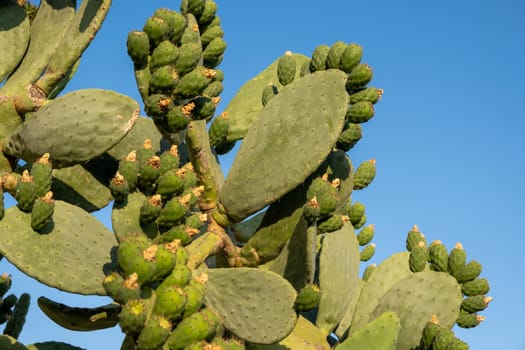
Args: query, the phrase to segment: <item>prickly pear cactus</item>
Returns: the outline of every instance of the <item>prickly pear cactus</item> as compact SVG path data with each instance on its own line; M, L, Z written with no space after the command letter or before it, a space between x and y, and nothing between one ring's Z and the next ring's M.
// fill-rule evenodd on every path
M0 56L0 123L1 160L0 256L44 284L72 293L110 296L112 303L90 308L65 305L42 295L37 305L54 322L69 330L91 331L118 326L125 335L122 350L263 349L465 349L469 346L454 336L452 326L475 327L484 319L480 314L492 301L479 261L469 260L461 243L449 251L439 240L429 244L416 226L407 234L406 252L394 254L379 265L371 264L360 278L361 263L370 260L376 251L374 224L368 223L364 205L354 197L371 185L382 164L371 159L353 167L351 150L362 138L384 91L370 85L374 69L364 62L362 46L342 41L318 45L309 56L288 51L240 89L221 114L217 112L225 73L219 69L227 46L214 0L182 0L179 9L160 8L128 35L126 46L147 117L139 117L139 102L113 91L88 89L59 94L76 72L82 54L102 24L112 1L83 0L78 8L74 0L41 0L38 8L24 1L0 0L0 40L0 49L11 54ZM0 341L1 349L79 349L69 344L48 342L24 345L17 341L29 306L29 294L7 295L12 279L6 274L0 276L0 323L7 323ZM227 177L223 175L218 156L231 151L237 141L241 145ZM89 213L111 205L111 229ZM4 210L3 192L11 194L18 205Z

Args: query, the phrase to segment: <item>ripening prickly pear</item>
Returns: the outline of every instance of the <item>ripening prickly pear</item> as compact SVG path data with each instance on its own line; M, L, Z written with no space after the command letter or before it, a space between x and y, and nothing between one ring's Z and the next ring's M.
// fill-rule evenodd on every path
M364 262L365 262L371 259L373 256L375 252L376 245L373 243L368 245L361 250L360 255L360 260Z
M340 229L344 224L345 220L349 220L346 218L339 214L334 214L318 222L317 228L319 233L326 233L335 231Z
M348 75L346 85L347 92L351 94L362 88L371 81L373 74L372 69L369 65L365 64L357 64L351 71Z
M471 281L463 283L461 286L462 293L466 296L485 295L489 292L490 288L488 281L484 278L478 278Z
M466 328L470 328L475 327L485 320L485 317L478 315L475 313L460 312L460 313L456 321L456 322L459 327Z
M327 45L318 45L314 50L310 64L310 71L313 72L326 69L326 62L328 54L331 48Z
M290 84L294 80L296 73L296 63L291 51L286 51L285 55L281 56L278 61L277 72L278 79L280 83L284 86Z
M204 292L206 280L206 275L199 275L201 276L191 279L187 285L183 287L183 289L186 295L187 299L183 315L183 318L186 318L195 313L201 308L204 302Z
M138 338L137 345L138 350L149 350L158 349L166 340L171 332L172 326L171 322L163 316L159 315L154 315L148 319Z
M121 328L125 333L129 334L138 335L143 328L146 322L148 314L148 311L145 304L142 300L138 299L132 299L125 303L122 307L121 311L119 315L119 324Z
M362 56L363 51L361 46L352 42L351 44L347 45L340 58L340 69L346 72L346 73L350 73L354 68L356 66L360 63Z
M169 150L168 150L164 152L160 155L160 176L168 171L178 169L180 160L179 157L178 149L177 145L171 145Z
M141 188L147 191L154 188L155 183L157 179L160 174L160 157L155 155L154 155L139 167L139 177L138 181Z
M429 258L427 249L424 242L420 241L418 245L412 248L410 252L409 259L409 267L412 272L420 272L424 270L427 264Z
M437 334L442 328L439 324L439 322L436 315L432 315L431 320L426 323L421 337L420 346L422 350L431 350L434 339Z
M317 285L307 285L300 290L297 295L294 306L297 311L301 312L310 310L318 306L320 298L321 292Z
M37 193L36 193L38 197L42 197L51 190L52 178L52 168L51 163L49 159L49 152L40 157L35 163L32 164L30 173L36 186Z
M424 235L419 230L418 226L414 225L410 231L408 232L406 240L406 250L411 251L414 247L419 245L419 242L423 242L426 247L426 239Z
M447 350L469 350L469 345L458 338L453 338L449 344Z
M184 246L192 242L194 236L200 232L199 230L188 226L184 224L180 224L172 227L168 230L162 233L162 240L169 242L175 240L179 240L182 245Z
M179 56L175 63L175 69L181 76L186 74L196 68L202 56L202 47L198 43L190 42L179 47Z
M159 292L163 289L171 286L175 286L181 288L187 286L190 281L192 277L192 273L190 269L186 265L182 264L176 264L168 276L166 276L162 282L157 287L157 291Z
M115 175L110 181L109 188L113 197L116 202L122 202L126 199L130 192L129 184L124 176L117 171Z
M355 144L363 137L361 126L355 123L345 123L345 127L339 136L338 141L337 139L336 147L343 150L343 151L347 152L355 146Z
M156 192L157 194L161 195L163 200L167 200L174 196L174 195L178 195L182 193L183 187L183 182L182 178L178 176L176 170L170 170L159 176L157 183Z
M217 9L217 5L215 1L211 0L206 0L202 12L198 18L197 19L200 26L205 26L212 22L216 15Z
M170 41L169 40L165 40L158 45L153 51L149 63L149 69L154 73L158 68L166 66L170 66L174 65L177 60L179 56L179 48Z
M216 108L220 101L220 97L213 97L213 98L206 96L199 96L192 100L196 107L192 111L192 120L205 120L209 121L213 116L215 112Z
M354 227L361 221L365 213L365 205L359 202L354 202L350 207L348 211L348 214L350 221Z
M476 295L474 296L468 297L463 300L461 305L461 309L468 313L473 313L478 312L484 310L493 299L493 298L482 295Z
M377 268L377 265L375 264L371 264L367 266L363 272L362 279L364 281L368 281L374 272Z
M356 170L354 174L354 190L360 190L368 187L373 180L376 174L376 169L375 162L374 158L373 160L366 161L360 164Z
M165 244L157 244L155 249L154 254L152 258L155 262L155 268L151 277L150 278L151 281L157 281L162 279L171 272L174 267L176 263L176 255L169 245Z
M360 90L356 91L350 95L350 103L353 104L360 102L369 102L373 104L375 104L380 98L383 94L383 90L382 89L378 89L374 87L367 87Z
M168 38L170 33L169 30L170 29L168 23L159 17L153 16L146 20L143 30L147 35L148 39L149 39L150 47L157 47L160 43Z
M149 83L149 90L151 94L165 94L170 95L173 91L177 85L179 81L179 75L172 65L165 65L164 66L158 67L151 75Z
M177 96L181 98L192 98L200 95L209 84L214 75L214 70L205 68L201 66L196 68L190 72L181 77L173 93Z
M347 110L346 116L346 120L350 123L364 123L368 121L373 117L375 112L374 107L372 103L367 101L360 101L350 105Z
M187 317L180 321L170 335L167 341L170 350L179 350L196 341L203 340L208 340L216 333L219 322L217 315L209 309L204 309Z
M441 241L437 240L432 242L428 249L430 266L433 269L437 271L446 272L448 269L448 253L446 248Z
M364 246L371 242L372 238L373 240L375 228L373 224L371 224L361 229L361 230L357 235L358 242L360 246Z
M221 39L224 35L224 32L220 25L216 25L214 26L210 26L205 29L201 34L201 38L202 47L205 47L211 42L215 39L220 37Z
M152 251L151 248L151 244L144 238L138 236L136 237L131 237L120 243L118 247L117 254L119 266L124 271L124 275L129 277L133 273L137 273L137 282L141 284L149 280L155 268L154 262L151 256Z
M458 282L459 283L463 283L471 281L477 278L480 274L482 270L482 267L480 263L474 260L471 260L470 262L465 265L462 269L457 272L456 276L455 276Z
M159 226L168 228L173 226L179 224L186 214L188 207L184 200L184 197L174 197L167 202L161 210L159 215L157 219L157 223Z
M456 277L458 272L464 268L466 264L466 253L462 245L458 242L455 246L450 252L448 260L448 271L452 276Z
M326 61L326 68L329 69L339 69L340 67L340 63L342 55L345 50L347 46L347 44L343 42L339 41L332 45L328 53Z
M276 86L273 83L269 83L263 90L262 95L262 102L263 106L266 106L270 100L278 94L278 90Z
M203 62L204 66L211 68L214 68L219 65L222 60L222 57L225 51L226 47L226 42L220 37L216 37L207 45L202 54Z
M52 199L53 193L50 191L42 197L36 199L33 206L31 213L31 227L36 231L40 231L51 221L55 206L55 202L53 198Z
M120 304L124 304L130 300L138 299L140 295L140 287L137 281L138 276L136 273L132 273L126 280L120 274L113 272L105 277L103 281L103 286L108 296Z
M150 42L148 37L146 33L142 31L133 31L128 34L127 43L127 48L128 54L134 63L138 67L142 67L147 64L150 51Z
M441 327L435 336L433 341L432 344L432 349L435 350L447 350L449 344L455 337L453 331L447 328Z
M179 287L173 285L166 287L157 290L155 302L153 309L154 314L162 315L170 320L175 320L179 318L184 311L185 306L187 299L185 292Z
M162 209L162 202L161 195L157 194L150 197L145 200L144 201L140 208L139 221L144 224L152 223L156 220L160 213Z

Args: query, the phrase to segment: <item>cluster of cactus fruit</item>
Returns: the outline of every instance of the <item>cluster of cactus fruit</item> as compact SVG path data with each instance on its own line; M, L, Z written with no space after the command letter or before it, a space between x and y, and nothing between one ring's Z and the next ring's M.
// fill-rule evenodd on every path
M336 349L421 350L460 350L469 348L451 329L456 325L466 328L477 326L484 318L478 314L490 303L488 280L481 278L481 263L468 259L461 243L449 251L439 240L429 244L416 226L408 233L405 252L394 254L379 265L369 264L359 278L360 263L369 261L375 253L374 224L368 224L364 205L354 199L354 191L368 188L376 174L375 160L368 160L354 168L348 153L363 136L362 125L372 118L383 91L369 85L373 69L362 61L362 46L340 42L318 46L310 57L286 52L259 75L245 84L220 114L216 113L225 74L217 68L227 48L214 0L183 0L179 11L161 8L148 18L142 29L128 33L127 49L147 117L139 116L139 103L113 91L88 88L58 96L74 74L81 55L101 25L112 2L84 0L77 10L75 0L48 0L35 7L24 1L2 0L0 6L0 47L11 54L0 57L0 119L2 194L0 229L0 253L26 274L47 285L72 293L111 296L113 303L94 308L68 306L41 296L37 305L53 321L69 330L88 331L119 326L125 335L121 350ZM29 306L29 294L4 296L11 284L10 276L0 276L0 322L8 322L0 343L3 350L42 348L72 350L78 347L58 342L45 342L27 346L17 341ZM218 155L229 152L237 141L242 143L226 178L219 165ZM112 204L111 230L89 214ZM18 204L4 211L3 191L10 193Z

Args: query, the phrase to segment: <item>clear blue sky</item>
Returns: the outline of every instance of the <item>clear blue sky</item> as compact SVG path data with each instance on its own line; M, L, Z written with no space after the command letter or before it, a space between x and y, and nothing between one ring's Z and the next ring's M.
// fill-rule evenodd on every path
M317 45L342 41L360 43L364 49L364 60L374 68L375 77L371 85L383 88L386 92L376 109L376 117L363 127L364 137L350 154L355 164L374 157L377 161L378 174L372 186L355 194L354 198L366 204L369 223L375 223L377 252L372 261L378 263L391 254L403 250L406 234L413 224L418 224L429 240L441 239L449 249L458 241L462 242L470 258L483 262L482 276L489 279L494 301L484 313L487 320L476 329L456 331L474 350L504 348L512 350L525 349L522 312L524 308L523 239L525 159L525 117L518 103L525 101L525 47L525 4L522 0L482 1L320 1L276 0L234 1L217 0L228 46L224 61L220 67L226 75L222 109L240 86L287 50L310 55ZM78 72L66 91L94 87L112 89L140 100L125 46L127 32L140 28L157 7L179 8L179 1L115 1L104 26L84 56ZM63 330L44 318L34 302L21 340L26 343L47 340L61 340L90 349L118 349L122 338L119 328L91 333L79 333ZM95 305L107 302L106 298L72 296L41 286L16 272L4 259L0 264L0 270L14 274L14 293L31 292L34 299L42 294L75 305ZM232 159L225 157L222 162L226 171ZM99 215L108 223L107 210Z

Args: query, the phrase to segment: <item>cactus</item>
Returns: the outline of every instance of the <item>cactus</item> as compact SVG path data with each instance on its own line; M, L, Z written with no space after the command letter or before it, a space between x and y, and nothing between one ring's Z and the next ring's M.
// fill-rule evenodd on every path
M370 264L359 278L360 263L371 260L376 250L374 224L366 225L365 206L354 191L367 189L377 174L374 158L354 168L350 151L362 138L384 90L369 86L374 70L363 61L363 48L355 43L319 44L309 56L287 51L241 88L221 113L217 114L225 73L219 69L227 47L215 0L182 0L179 11L161 7L128 35L125 44L147 117L139 117L139 103L117 92L90 88L59 95L76 72L82 54L102 24L112 1L83 0L78 9L74 0L42 0L35 15L24 1L0 1L0 40L0 48L9 53L0 59L0 114L1 168L0 254L26 274L51 287L78 294L108 296L113 303L89 308L65 305L45 297L38 298L38 306L54 322L69 330L90 331L119 326L126 336L121 349L389 349L463 349L468 345L455 337L451 327L471 328L479 325L492 298L486 296L490 288L479 261L469 260L460 243L450 251L438 240L429 245L416 225L407 233L406 252L394 254L378 265ZM12 279L6 274L0 276L0 323L8 323L0 340L1 349L79 349L66 343L46 342L26 346L17 341L29 307L29 294L8 294ZM217 156L231 151L237 141L241 144L227 177L223 173ZM111 230L90 213L109 206L111 216ZM11 193L18 205L3 210L3 192ZM338 343L328 341L334 333Z

